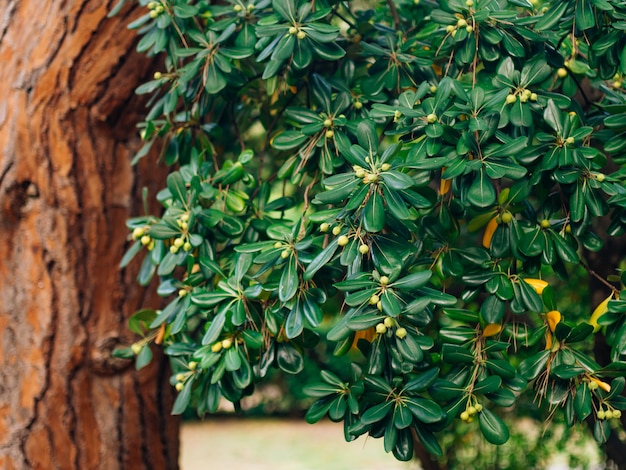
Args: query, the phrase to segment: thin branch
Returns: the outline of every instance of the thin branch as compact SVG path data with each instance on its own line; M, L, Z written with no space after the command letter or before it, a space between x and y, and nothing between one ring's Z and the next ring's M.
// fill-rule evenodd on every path
M401 24L399 15L393 0L387 0L387 3L392 15L394 22L394 23L396 30L400 30L400 24Z
M581 266L592 276L594 277L600 282L610 289L617 295L619 295L620 291L615 286L611 284L601 276L598 274L592 269L581 259L580 262Z

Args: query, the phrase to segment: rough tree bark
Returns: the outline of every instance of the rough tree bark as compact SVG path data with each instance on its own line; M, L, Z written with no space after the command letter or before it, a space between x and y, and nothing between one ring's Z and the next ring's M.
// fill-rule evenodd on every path
M134 110L144 111L143 104L133 98L133 89L148 76L150 63L133 52L136 35L125 27L138 12L128 7L116 18L106 19L114 0L7 0L0 11L0 229L3 238L0 244L0 469L165 469L178 468L178 421L170 416L172 397L162 359L138 374L124 361L112 359L109 352L119 343L131 342L125 319L140 306L155 306L158 301L136 285L132 268L122 273L117 266L127 243L124 222L128 216L141 214L139 187L152 184L153 195L164 179L153 170L141 172L153 181L139 181L128 163L138 144Z

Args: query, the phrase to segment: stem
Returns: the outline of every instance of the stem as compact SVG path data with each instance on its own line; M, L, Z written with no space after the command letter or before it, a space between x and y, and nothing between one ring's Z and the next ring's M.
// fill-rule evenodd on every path
M615 286L611 284L587 265L582 259L580 263L583 267L590 275L594 277L600 282L607 287L613 292L617 295L619 295L620 291Z
M398 12L394 3L394 0L387 0L387 4L391 12L396 30L400 30L400 20Z

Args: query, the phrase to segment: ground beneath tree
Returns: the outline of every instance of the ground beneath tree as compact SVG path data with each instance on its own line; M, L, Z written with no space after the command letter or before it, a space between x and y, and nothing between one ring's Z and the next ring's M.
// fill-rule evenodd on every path
M181 470L197 470L234 468L240 470L418 470L418 464L397 462L392 454L384 453L382 440L363 437L350 443L344 442L342 425L326 421L311 425L303 421L271 419L253 420L221 419L195 423L186 423L182 426L181 437Z

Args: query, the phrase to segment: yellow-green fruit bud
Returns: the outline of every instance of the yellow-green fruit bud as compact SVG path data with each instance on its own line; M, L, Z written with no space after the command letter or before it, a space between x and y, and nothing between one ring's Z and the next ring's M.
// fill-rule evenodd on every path
M184 383L180 382L177 382L175 386L175 388L178 392L182 391L184 387Z
M474 1L472 0L466 0L465 5L468 7L472 7L474 5Z
M141 238L141 244L144 245L144 246L149 244L151 240L151 237L148 235L143 235Z
M614 80L616 81L613 81L612 86L615 88L621 88L622 86L622 81L618 80Z
M358 178L363 178L366 174L365 170L361 168L355 171L355 176Z
M131 346L131 349L134 354L137 355L140 353L143 347L141 344L137 343L133 343Z
M462 18L457 21L457 26L458 28L462 28L467 26L467 21L464 19Z
M290 251L287 249L286 249L282 251L280 255L281 258L284 259L288 258L290 254Z
M155 9L159 15L160 14L163 13L164 9L164 7L160 4L156 6Z
M453 29L455 30L451 31L451 33L450 33L452 37L455 37L457 33L457 29Z
M468 421L470 417L468 412L467 411L463 411L460 415L460 417L462 420L467 422Z
M599 387L598 386L597 382L594 381L590 381L588 384L589 391L590 390L595 390Z
M532 92L528 89L524 89L522 92L522 96L525 96L529 98L532 94Z
M332 125L332 120L330 119L325 119L323 125L326 127L331 127Z
M568 74L568 73L567 69L563 68L559 68L557 71L557 76L561 78L565 78Z
M605 174L601 173L596 173L595 177L598 182L602 182L604 181L606 177Z
M180 219L182 222L186 222L188 221L190 217L189 213L183 213L182 215L181 213Z
M400 339L401 339L405 338L407 334L407 330L405 328L401 327L396 330L395 335Z
M531 93L530 98L531 101L537 101L538 97L538 96L535 92Z
M363 255L367 254L369 252L369 248L367 245L363 244L359 246L359 252Z
M474 29L472 25L467 25L466 28L465 27L467 33L472 33Z
M449 33L451 33L456 30L456 26L452 25L448 25L446 28L446 32Z
M354 103L354 107L358 110L359 110L363 107L363 103L359 101L357 101Z
M243 10L242 6L237 4L238 5L234 5L233 9L235 10L233 11L239 12Z
M179 248L183 246L185 242L183 238L181 237L175 239L173 245Z
M604 420L607 416L607 412L603 411L605 410L600 409L597 413L597 418L601 420Z
M155 240L151 240L151 242L147 245L147 249L148 251L152 251L154 249L155 245Z
M508 94L505 100L506 104L512 104L516 102L517 98L514 94Z
M323 232L328 232L330 228L330 225L327 223L322 223L320 226L320 231Z
M379 334L385 334L387 331L387 327L382 323L380 323L376 325L376 332Z
M211 349L213 353L217 353L220 352L223 346L222 347L222 342L216 342L211 348Z
M139 227L134 229L132 235L134 239L138 239L142 237L144 235L145 231L143 227Z
M182 298L183 297L187 295L188 293L187 289L180 289L178 292L178 296Z
M476 415L477 411L475 407L470 405L466 410L470 416Z
M174 245L171 245L169 250L170 252L170 253L174 254L178 253L179 249L180 248Z
M184 230L187 230L188 228L188 223L183 221L181 224L181 228Z
M365 176L364 179L366 183L374 183L378 181L378 176L375 174L370 173Z
M188 252L189 251L193 248L192 247L191 243L187 242L183 244L183 247L184 251Z
M381 166L381 170L383 171L387 171L391 169L391 165L388 163L383 163Z
M193 371L194 370L197 368L198 363L194 361L190 361L188 365L189 369Z
M176 380L180 382L183 382L185 379L185 375L186 374L180 373L176 375Z
M336 236L341 232L341 227L339 226L334 226L332 230L332 234Z
M565 142L566 144L571 145L575 143L575 139L573 137L570 137L566 138Z
M511 213L508 211L506 211L501 215L501 219L503 223L508 224L512 221L513 217Z
M158 71L154 73L154 76L153 76L155 80L158 80L162 78L162 73Z
M402 112L399 110L395 110L394 113L394 119L395 121L399 120L402 116Z
M433 113L431 113L426 116L426 119L429 124L435 123L437 120L437 115Z
M540 223L541 227L545 229L549 228L551 225L549 220L545 219L542 219Z
M325 134L325 137L328 139L330 139L334 137L334 131L332 130L327 130Z
M151 10L149 14L150 18L154 19L159 16L159 12L156 10Z
M388 328L390 328L394 326L395 324L395 320L391 317L386 317L383 322L384 325Z
M274 243L273 247L276 249L280 248L284 245L280 242L278 241Z
M483 405L479 403L478 402L475 406L475 408L477 412L481 412L483 408Z
M349 242L349 238L345 235L343 235L338 238L338 245L344 247L342 246L346 246Z
M378 310L382 312L382 301L378 301L380 302L377 302L376 306Z
M528 101L529 97L525 95L521 94L519 98L521 103L526 103Z
M290 35L296 35L298 31L296 27L292 26L293 27L290 27L288 31Z
M306 37L306 33L303 31L298 31L297 36L298 39L302 40Z
M228 339L224 339L221 344L223 349L229 349L232 345L232 340L227 338Z
M369 302L371 305L375 305L380 301L380 297L376 294L373 294L370 298Z
M381 276L379 281L381 286L386 286L388 285L390 281L388 277L386 276Z
M622 415L622 414L621 410L614 410L612 414L613 418L618 419L620 419Z
M155 8L158 4L157 2L152 1L148 3L147 8L151 10Z

